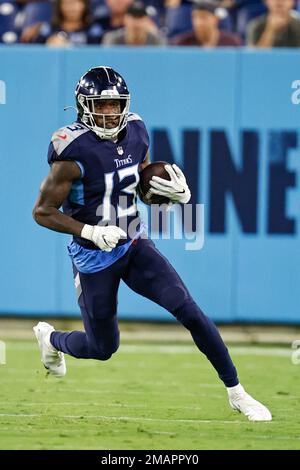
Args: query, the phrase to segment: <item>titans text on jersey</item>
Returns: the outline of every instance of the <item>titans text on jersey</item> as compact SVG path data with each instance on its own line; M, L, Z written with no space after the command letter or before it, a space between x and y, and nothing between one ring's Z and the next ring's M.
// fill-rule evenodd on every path
M125 136L116 142L109 140L101 140L81 122L76 122L69 126L63 127L53 134L48 153L48 164L58 161L75 161L81 169L81 178L73 184L70 194L63 206L63 212L83 223L94 225L101 224L111 224L113 216L111 212L114 208L118 226L121 218L126 218L127 225L138 216L136 204L136 189L139 179L139 166L145 159L149 145L149 138L143 120L136 114L130 112ZM80 245L92 248L96 248L90 241L74 237ZM126 207L120 206L120 201L125 203Z
M78 121L55 132L52 137L48 152L48 163L51 164L58 161L75 161L81 170L81 178L73 183L70 194L63 204L63 212L84 224L97 225L118 225L128 233L133 232L128 230L129 225L136 227L137 234L141 229L140 221L136 203L136 190L139 180L139 165L145 160L149 145L149 137L145 125L140 116L134 113L130 113L125 131L117 142L110 140L102 140L84 124ZM93 253L93 257L101 258L101 266L105 267L115 261L131 243L130 239L123 239L112 253ZM81 255L85 255L85 271L89 272L94 267L86 265L86 255L92 255L79 247L99 250L91 241L78 237L73 237L74 242L69 245L69 252L75 255L80 250ZM77 256L78 264L83 265L82 260ZM100 267L99 263L95 263L97 267Z

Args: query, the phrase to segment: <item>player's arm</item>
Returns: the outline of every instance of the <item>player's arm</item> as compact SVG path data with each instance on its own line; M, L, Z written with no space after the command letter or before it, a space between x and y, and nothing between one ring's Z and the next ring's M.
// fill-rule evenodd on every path
M139 170L141 171L152 162L150 160L150 155L149 150L146 155L145 159L140 165Z
M40 193L33 210L33 218L38 224L52 230L80 237L84 224L77 221L71 217L64 214L59 210L64 201L69 195L73 182L81 177L81 172L77 164L71 161L60 161L52 164L51 169L48 175L42 183L40 189Z
M127 235L123 230L116 226L109 226L103 227L96 225L94 226L82 223L62 213L59 209L64 201L69 195L73 182L81 177L81 172L77 164L71 161L61 161L53 163L49 174L43 182L40 189L40 194L34 207L33 212L33 217L38 224L48 228L48 229L84 238L92 242L103 251L110 252L118 244L120 237L127 237Z

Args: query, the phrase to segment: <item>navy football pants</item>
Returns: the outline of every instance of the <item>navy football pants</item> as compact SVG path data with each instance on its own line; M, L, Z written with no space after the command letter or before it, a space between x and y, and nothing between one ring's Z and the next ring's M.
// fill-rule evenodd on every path
M127 253L112 265L101 271L90 274L79 273L74 266L74 273L79 297L78 301L81 311L85 332L74 331L66 333L62 332L52 332L51 337L51 342L55 348L77 358L89 358L103 360L109 359L119 346L119 334L117 318L117 296L119 285L121 279L135 292L155 302L169 311L183 326L189 330L195 343L201 352L205 354L218 373L221 380L230 388L238 384L237 373L228 352L215 325L201 310L194 301L178 274L168 261L156 248L153 242L148 239L140 239L133 243Z

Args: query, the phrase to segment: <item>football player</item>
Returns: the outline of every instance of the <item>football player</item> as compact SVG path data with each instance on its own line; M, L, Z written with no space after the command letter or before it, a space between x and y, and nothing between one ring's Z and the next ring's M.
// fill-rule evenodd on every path
M117 295L121 279L135 292L155 302L169 311L190 333L198 349L206 355L226 387L231 407L243 413L252 421L268 421L272 419L269 409L249 396L239 382L236 369L216 327L195 302L176 271L150 240L142 236L143 227L136 207L136 190L139 179L139 173L149 162L149 137L142 119L136 114L129 112L130 96L127 86L121 75L109 67L100 66L90 69L80 80L76 88L76 100L78 115L76 122L60 129L53 134L48 153L50 172L42 184L39 196L33 211L35 221L48 229L73 235L68 249L72 262L76 289L85 331L60 332L46 322L40 322L33 328L41 351L42 362L50 374L61 378L66 372L65 353L77 358L108 360L119 348L119 334L117 316ZM165 165L171 180L153 177L151 183L153 193L167 197L174 203L189 203L190 191L182 171L175 165Z

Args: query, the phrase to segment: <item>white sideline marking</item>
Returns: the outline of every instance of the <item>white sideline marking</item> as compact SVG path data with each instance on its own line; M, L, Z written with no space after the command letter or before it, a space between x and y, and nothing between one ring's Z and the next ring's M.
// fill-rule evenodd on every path
M89 406L87 407L94 406L103 407L130 408L149 408L149 404L117 404L119 403L113 404L89 402L61 402L57 403L47 402L32 402L28 403L26 402L25 406L48 406L52 407L61 406L70 406L74 407L74 403L77 406ZM180 409L199 411L203 410L203 407L195 406L180 406ZM174 405L172 406L167 405L162 407L156 406L156 409L164 408L177 410L179 407ZM14 403L4 402L0 402L0 406L4 406L7 407L16 405ZM220 398L224 398L221 395ZM25 405L20 405L23 407Z
M229 351L233 354L240 355L255 355L259 356L280 357L290 357L291 355L291 350L287 348L263 347L237 347L233 346L235 347L229 347Z
M89 394L100 395L104 394L108 394L112 395L112 394L116 393L116 390L110 389L105 390L99 389L100 390L81 389L72 390L72 393ZM197 397L201 398L202 397L207 397L207 394L199 393L201 392L196 393L181 391L177 391L176 393L181 396ZM126 390L127 395L143 395L146 393L143 391ZM150 394L162 395L162 390L153 390ZM45 389L35 389L35 393L45 393ZM65 394L65 390L56 390L56 393L61 393ZM218 398L222 396L216 395L210 395L210 397ZM1 381L1 385L3 383L8 383L12 381ZM168 389L165 393L169 395ZM22 383L24 381L18 381ZM52 380L57 380L56 378Z
M154 343L150 345L146 344L136 345L126 344L120 346L119 352L124 353L149 353L153 354L160 353L169 353L192 354L199 354L199 352L195 345L191 344L192 345L157 345ZM278 357L291 357L291 350L285 347L281 348L277 347L247 346L233 346L229 348L230 353L238 355L250 355ZM38 350L38 346L33 343L24 341L14 344L11 342L6 342L7 349L14 350ZM86 367L86 363L84 360L82 363L78 362L77 367L83 366Z
M134 417L122 416L114 417L116 416L91 415L87 416L79 415L60 415L60 418L67 419L94 419L110 421L110 420L117 421L133 421L152 422L175 423L203 424L245 424L249 425L249 421L225 420L204 420L182 419L173 419L151 418L146 418ZM28 414L0 413L0 417L18 417L39 418L43 418L46 416L42 414Z

